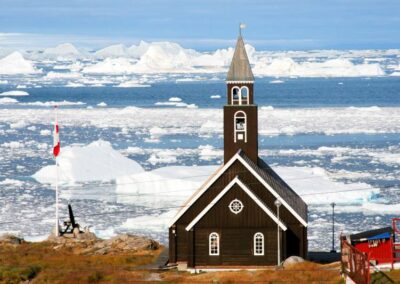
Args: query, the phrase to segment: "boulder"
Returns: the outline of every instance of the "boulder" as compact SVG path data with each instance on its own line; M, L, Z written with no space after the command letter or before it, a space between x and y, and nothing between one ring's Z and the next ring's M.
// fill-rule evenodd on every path
M290 256L290 257L286 259L283 263L283 267L285 268L294 264L301 263L305 261L302 257L296 256Z
M17 245L21 244L25 242L24 239L14 235L10 234L2 234L4 235L0 235L0 244L8 244Z

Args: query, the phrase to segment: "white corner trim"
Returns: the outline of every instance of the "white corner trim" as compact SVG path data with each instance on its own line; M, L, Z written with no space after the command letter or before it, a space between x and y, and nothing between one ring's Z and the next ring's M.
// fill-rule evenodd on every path
M307 227L308 223L290 206L273 188L260 176L254 170L239 154L238 156L238 160L258 179L274 196L281 201L284 206L301 222L303 226Z
M236 161L239 154L237 153L227 163L216 172L212 178L207 181L195 195L183 208L179 211L171 221L168 226L170 227L175 224L178 219L187 211L202 194L220 177L232 164Z
M235 184L239 185L242 189L244 191L248 194L265 213L278 224L280 228L284 231L286 231L287 227L279 220L277 218L261 200L259 200L257 196L253 194L253 193L246 185L242 183L238 177L235 177L206 207L201 211L199 215L197 215L195 219L193 219L191 223L186 227L187 232L188 231L193 228L194 225L215 205Z

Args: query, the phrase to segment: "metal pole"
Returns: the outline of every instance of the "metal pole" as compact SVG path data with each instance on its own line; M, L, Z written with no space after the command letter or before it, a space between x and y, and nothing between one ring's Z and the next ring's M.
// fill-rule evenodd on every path
M336 251L335 250L334 241L334 223L335 219L334 212L335 203L332 203L332 252Z
M55 158L56 162L56 187L55 185L56 191L56 205L55 203L56 209L56 219L55 236L58 237L59 235L59 220L58 201L59 197L58 184L58 178L59 180L58 173L58 165L57 158Z
M280 228L278 223L277 228L277 235L278 239L277 243L278 247L277 254L277 264L279 267L280 263L280 258L281 260L280 253ZM279 215L279 205L277 208L277 214L278 222L280 218Z
M56 215L56 219L55 236L58 237L59 235L59 214L58 210L59 204L58 205L59 199L58 183L59 181L59 173L57 157L55 156L56 174L56 183L55 187L56 191L56 197L55 195L56 200L55 205ZM55 110L56 114L56 122L55 120L56 125L58 125L57 108L56 106Z
M279 208L281 205L281 203L279 199L276 199L274 203L277 208L277 217L278 221L277 228L277 264L279 267L281 260L281 258L280 253L281 255L280 248L280 228L279 224L280 220L279 213Z

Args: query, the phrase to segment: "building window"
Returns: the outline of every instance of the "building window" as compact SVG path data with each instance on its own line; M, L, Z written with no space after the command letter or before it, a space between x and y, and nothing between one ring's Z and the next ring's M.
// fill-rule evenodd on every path
M240 93L240 103L238 104L249 104L249 90L247 86L243 86L242 88L241 86Z
M244 140L242 141L247 142L247 138L246 115L243 111L239 111L235 113L234 118L234 140L235 144L238 140Z
M232 213L237 214L241 212L244 206L243 205L241 201L237 199L234 200L230 202L232 203L229 204L229 208Z
M236 86L232 88L232 104L240 104L240 88Z
M254 235L254 255L264 255L264 235L260 232L259 232Z
M215 232L214 232L209 235L209 255L219 255L219 235Z

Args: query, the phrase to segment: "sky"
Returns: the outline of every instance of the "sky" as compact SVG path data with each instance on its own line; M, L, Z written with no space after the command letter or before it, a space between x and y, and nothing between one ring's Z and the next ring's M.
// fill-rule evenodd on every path
M67 0L0 0L0 47L34 49L52 46L67 42L90 49L97 49L111 44L122 43L128 45L137 43L141 40L150 41L171 41L179 43L185 47L200 50L209 50L233 46L238 33L239 22L245 23L247 27L243 32L246 41L261 50L353 49L379 49L400 48L400 0L244 0L240 1L232 0Z

